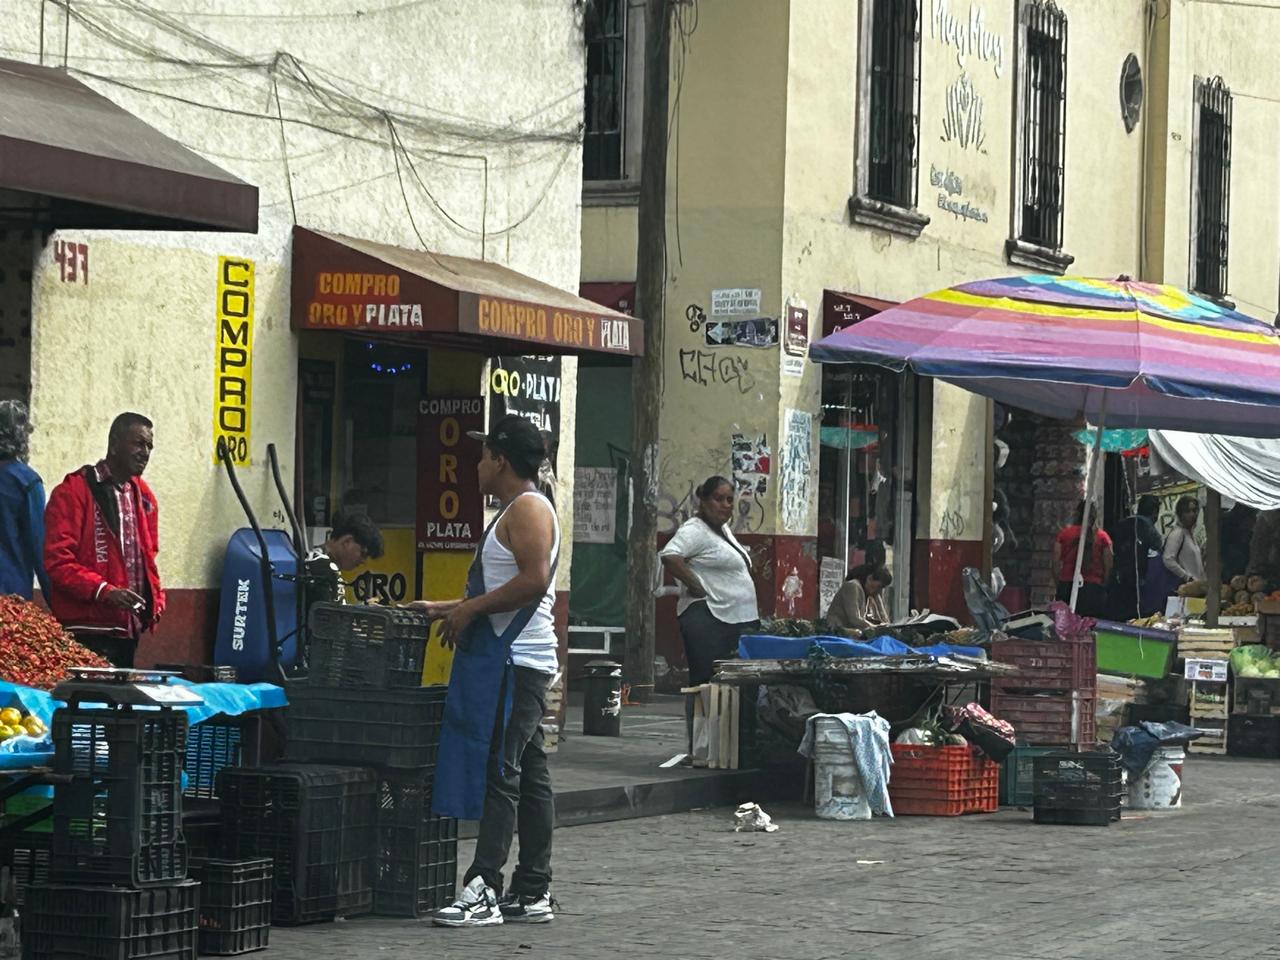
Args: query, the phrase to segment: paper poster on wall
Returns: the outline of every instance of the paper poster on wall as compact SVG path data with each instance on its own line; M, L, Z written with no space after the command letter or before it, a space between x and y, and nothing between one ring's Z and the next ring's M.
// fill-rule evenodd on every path
M833 557L823 557L820 562L819 585L819 616L825 618L835 595L843 584L845 571L843 564L839 558Z
M574 472L574 542L590 544L613 544L616 538L617 488L617 469L610 467L577 467Z
M781 369L784 376L797 377L802 377L804 373L807 361L804 357L784 355L782 359Z
M811 479L813 435L813 416L807 411L786 409L786 435L781 468L781 513L783 529L790 534L802 535L806 532L809 510Z
M707 346L769 347L777 345L779 341L779 322L773 318L756 318L745 320L709 320L704 327L705 338Z
M710 315L715 316L739 316L757 314L761 312L762 292L759 288L726 288L712 290Z
M787 354L796 357L807 357L809 341L809 312L807 307L803 302L793 300L788 303L786 313L786 336L784 342L784 349Z

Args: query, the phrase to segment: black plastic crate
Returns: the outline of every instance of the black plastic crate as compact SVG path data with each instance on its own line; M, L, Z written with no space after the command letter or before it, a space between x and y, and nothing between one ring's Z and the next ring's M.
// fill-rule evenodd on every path
M370 691L306 686L290 687L286 716L287 732L286 755L290 762L335 763L359 762L375 766L420 771L435 768L447 690L444 685L413 689L379 691L375 696Z
M279 925L311 923L368 912L372 904L370 861L374 833L376 780L373 771L364 768L299 764L285 764L256 768L226 768L217 775L221 803L223 852L227 858L270 857L274 862L273 897L273 922Z
M71 775L71 782L55 786L53 809L54 839L51 878L58 883L116 883L127 886L170 884L186 878L187 854L182 831L181 777L186 748L187 718L183 711L67 707L55 711L53 718L54 772Z
M0 848L0 866L8 868L14 891L16 903L20 906L25 903L26 891L32 887L48 883L52 853L52 833L24 832L16 841Z
M315 685L349 688L415 688L420 686L431 622L425 615L412 609L367 605L353 605L322 602L312 606L307 620L310 637L308 682Z
M1122 776L1119 755L1101 750L1088 752L1058 751L1034 758L1034 781L1033 794L1034 822L1042 824L1083 825L1105 826L1120 819Z
M185 797L195 799L216 799L216 773L223 768L240 766L243 746L243 722L241 718L219 714L190 727L184 767L188 782L183 792Z
M175 884L138 889L107 886L45 885L30 888L22 920L23 960L192 960L196 957L200 884L193 880Z
M452 902L456 894L457 871L457 820L431 815L431 776L388 773L379 779L374 876L374 913L382 916L421 917Z
M193 860L190 867L192 878L201 881L199 921L199 950L202 955L232 956L264 949L268 946L273 899L272 863L270 859L238 860Z
M1280 717L1259 717L1244 715L1231 715L1228 722L1227 753L1232 756L1271 759L1280 759Z

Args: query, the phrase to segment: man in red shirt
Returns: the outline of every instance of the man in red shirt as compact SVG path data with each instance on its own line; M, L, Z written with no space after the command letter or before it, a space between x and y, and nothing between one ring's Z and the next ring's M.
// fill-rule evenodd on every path
M60 622L83 644L118 666L133 667L137 643L143 631L156 625L166 603L156 564L158 544L158 510L154 494L142 478L153 448L153 422L138 413L122 413L111 424L106 458L67 475L51 494L45 516L45 563L51 588L50 607Z

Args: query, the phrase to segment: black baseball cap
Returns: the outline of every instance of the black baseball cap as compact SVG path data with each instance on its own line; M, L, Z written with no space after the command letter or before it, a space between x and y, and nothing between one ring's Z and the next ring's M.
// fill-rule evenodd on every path
M515 414L507 414L497 420L488 433L469 430L467 436L480 441L509 460L535 469L540 466L547 456L546 444L539 430L530 420Z

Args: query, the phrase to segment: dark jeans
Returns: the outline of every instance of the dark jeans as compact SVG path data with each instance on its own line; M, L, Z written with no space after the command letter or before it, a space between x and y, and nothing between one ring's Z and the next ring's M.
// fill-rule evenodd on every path
M472 865L465 875L464 884L479 876L501 896L504 889L502 870L507 862L518 822L519 849L517 865L512 876L511 892L538 897L550 886L554 802L541 724L551 675L528 668L513 667L513 708L500 744L496 737L491 749L500 753L501 764L491 764L484 808Z
M759 620L733 624L724 622L711 613L706 602L696 602L689 606L678 618L688 666L688 686L696 686L710 682L715 662L735 658L739 640L743 634L759 629ZM692 754L694 705L692 695L686 698L686 722L689 751Z
M1097 618L1106 618L1107 592L1101 584L1084 583L1079 590L1076 607L1076 613L1081 616ZM1071 581L1058 581L1057 599L1064 603L1069 603L1072 589Z
M689 676L689 685L694 686L710 682L715 661L735 658L739 639L743 634L758 628L759 620L733 624L722 621L712 614L706 602L697 602L689 606L679 617L680 630L685 649Z
M79 633L74 635L78 643L103 657L115 667L133 668L138 641L129 637L105 635L96 633Z

